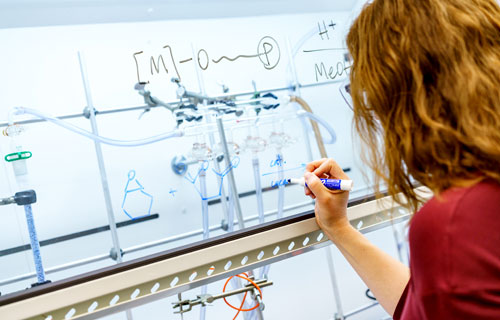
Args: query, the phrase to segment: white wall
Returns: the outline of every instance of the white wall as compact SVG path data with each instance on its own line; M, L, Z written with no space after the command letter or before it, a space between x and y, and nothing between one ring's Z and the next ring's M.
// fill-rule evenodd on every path
M343 39L354 14L348 11L210 19L203 19L6 29L0 30L0 40L3 45L0 67L4 76L0 78L0 119L6 120L8 111L14 106L32 107L54 115L80 113L86 105L76 51L82 51L85 56L94 104L97 110L142 105L141 97L132 89L137 79L132 53L142 50L149 55L164 53L162 47L167 44L172 47L175 61L192 57L193 49L205 48L211 58L255 53L258 42L264 36L273 36L281 48L281 60L274 70L265 70L257 59L240 59L232 63L211 64L202 74L203 82L209 95L221 94L218 82L222 81L234 92L252 90L251 80L255 81L259 89L285 87L293 80L289 70L288 40L294 46L303 36L318 28L317 23L334 21L338 25L328 31L329 40L323 40L317 33L304 43L303 49L344 47ZM46 239L107 224L106 213L93 142L47 123L27 125L21 140L24 148L33 152L33 158L28 161L30 186L36 190L39 200L33 207L40 240ZM139 181L154 198L152 212L161 214L158 220L119 229L120 242L123 248L201 228L201 201L192 184L171 172L170 161L174 155L188 153L194 141L209 141L199 136L166 141L144 147L122 148L103 146L115 217L118 222L128 220L121 208L128 171L135 168ZM270 319L301 319L308 315L315 319L328 319L334 312L330 286L326 280L328 275L323 251L276 264L272 269L271 278L276 284L265 297ZM353 197L367 193L355 141L351 137L351 113L339 95L338 84L300 90L303 98L310 103L316 113L328 121L337 130L338 142L327 147L328 153L344 167L351 167L350 176L355 180L357 189ZM138 120L140 111L98 116L100 135L120 139L138 139L170 130L175 126L171 114L165 110L153 110ZM108 252L112 246L109 232L41 248L45 266L50 267ZM16 206L0 207L0 250L29 243L22 210ZM303 84L316 83L315 64L324 63L327 67L343 60L343 50L314 53L299 52L295 59L299 81ZM346 309L358 306L363 302L364 286L341 258L336 259ZM303 136L298 119L283 123L286 132L298 141L283 151L289 169L307 161ZM30 251L0 258L0 280L33 271ZM250 153L240 154L241 162L235 172L239 192L254 190ZM165 101L175 99L175 87L169 80L172 74L163 73L151 77L150 90ZM161 312L172 318L169 299L133 311L139 319L158 319ZM9 196L19 189L10 164L2 162L0 196ZM193 62L177 65L184 85L191 91L200 91ZM112 264L111 260L47 276L54 280ZM300 187L286 188L285 206L305 201ZM232 313L221 304L208 309L207 319L228 319ZM201 239L197 237L123 257L127 260ZM381 231L372 237L393 254L394 250L391 232ZM262 173L271 171L269 164L275 157L276 150L269 148L260 156ZM245 216L256 214L255 197L248 197L241 200ZM265 193L265 210L277 209L277 191ZM223 217L219 205L210 207L210 225L218 225ZM3 293L24 288L34 281L29 280L0 288ZM227 132L240 145L248 131L244 129ZM0 147L2 155L11 151L11 139L1 136ZM215 175L209 171L209 196L217 193ZM261 133L266 139L281 124L262 126ZM89 121L81 118L69 122L89 130ZM298 281L294 278L298 271L315 268L315 272L305 273ZM265 175L262 186L267 187L275 177ZM211 293L220 292L220 283L209 286ZM384 313L379 310L359 319L380 316ZM292 111L294 106L279 108L282 114ZM290 172L290 176L301 175L299 170ZM168 192L172 189L179 190L174 197ZM194 165L189 171L194 174L198 170ZM320 156L314 146L314 157ZM187 319L198 314L194 311Z
M144 0L67 0L0 0L0 28L8 28L42 26L127 22L136 22L187 19L203 19L231 17L244 17L266 15L341 11L350 11L356 0L333 1L327 0L313 0L309 1L293 0L248 1L244 0Z

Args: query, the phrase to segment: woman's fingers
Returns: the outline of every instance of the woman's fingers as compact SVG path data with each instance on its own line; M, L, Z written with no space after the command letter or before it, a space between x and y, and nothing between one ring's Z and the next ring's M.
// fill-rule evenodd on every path
M329 159L325 158L324 158L322 159L313 161L307 164L305 170L307 172L312 172L316 169Z
M311 173L313 172L325 162L329 159L324 158L322 159L313 161L307 164L305 170L306 174L307 172ZM305 195L311 197L312 199L316 199L316 197L311 191L308 187L304 187L304 191Z
M350 179L349 178L342 169L333 159L328 159L324 158L319 160L313 161L306 165L305 176L307 173L311 173L320 178L346 179ZM308 187L304 187L304 192L306 196L310 196L312 199L316 199L316 197L312 191Z
M304 191L305 195L311 197L312 199L316 199L316 197L311 191L308 187L304 187Z
M312 173L306 172L304 176L307 184L310 191L315 197L320 197L318 198L324 200L328 197L329 193L320 180L316 175Z
M308 190L310 189L304 186L304 192L306 196L310 196L312 194L310 190Z
M327 159L326 161L322 162L320 166L315 169L312 173L321 178L321 177L325 175L329 177L329 178L338 179L349 179L349 178L344 172L340 166L332 159Z

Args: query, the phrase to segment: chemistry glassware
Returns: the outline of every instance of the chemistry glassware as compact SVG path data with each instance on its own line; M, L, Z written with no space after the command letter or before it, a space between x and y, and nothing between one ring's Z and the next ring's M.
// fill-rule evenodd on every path
M290 146L296 142L296 139L293 138L289 135L283 132L272 132L269 138L270 144L278 149L281 149Z
M227 143L229 154L231 157L240 154L242 150L240 146L236 143L231 141L227 142ZM218 143L215 148L214 150L214 154L218 155L222 155L224 153L223 151L223 147L221 143Z
M198 161L202 161L209 160L213 159L214 153L207 145L208 144L204 143L195 142L190 153L191 153L192 158Z
M260 137L256 136L247 136L247 137L244 142L244 144L245 150L249 150L255 153L263 152L266 149L267 145L267 141L264 139Z

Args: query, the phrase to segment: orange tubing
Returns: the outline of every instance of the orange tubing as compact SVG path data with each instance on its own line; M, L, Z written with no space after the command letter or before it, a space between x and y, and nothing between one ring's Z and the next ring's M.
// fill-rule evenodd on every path
M245 292L242 302L239 308L232 305L225 299L227 298L223 298L224 302L230 307L238 311L233 320L235 320L241 311L245 312L254 310L260 306L259 302L253 307L252 308L244 309L243 308L244 303L247 296L248 292ZM235 276L250 282L259 292L261 297L262 297L262 292L259 286L251 279L250 279L246 273L245 273L240 274ZM226 281L223 288L223 292L225 292L227 285L229 282L234 276L230 276Z

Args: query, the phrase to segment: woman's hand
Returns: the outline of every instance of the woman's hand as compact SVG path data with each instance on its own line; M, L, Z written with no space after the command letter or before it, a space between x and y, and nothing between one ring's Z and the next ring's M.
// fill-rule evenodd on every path
M329 237L375 295L378 301L389 314L393 315L399 300L408 282L410 274L408 267L371 244L363 235L350 225L346 214L349 193L345 191L333 191L326 188L318 178L350 179L333 159L322 159L308 164L304 176L308 186L304 193L316 200L315 210L317 223L325 233Z
M316 200L315 208L316 220L320 228L333 235L338 231L343 228L350 225L347 216L347 207L349 192L338 190L330 190L325 187L318 178L340 179L345 180L350 179L333 159L321 159L310 163L306 166L306 170L304 175L305 181L308 187L305 187L305 194Z

